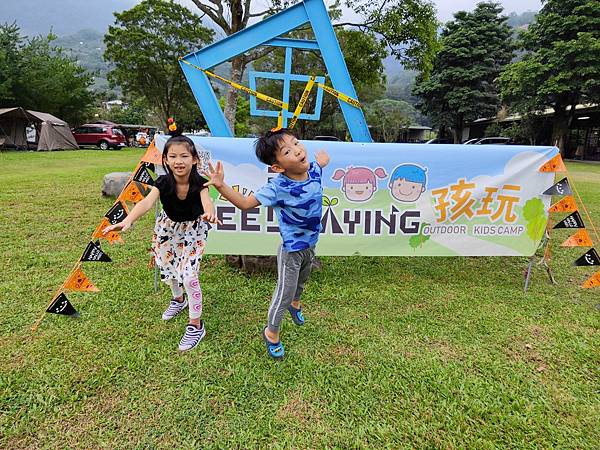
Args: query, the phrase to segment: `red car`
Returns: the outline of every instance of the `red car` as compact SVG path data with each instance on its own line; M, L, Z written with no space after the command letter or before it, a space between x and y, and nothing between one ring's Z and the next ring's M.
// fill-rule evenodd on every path
M100 147L102 150L106 150L111 147L113 148L126 147L126 138L120 129L112 125L98 124L85 124L76 128L72 132L78 145L82 146L87 145L92 145Z

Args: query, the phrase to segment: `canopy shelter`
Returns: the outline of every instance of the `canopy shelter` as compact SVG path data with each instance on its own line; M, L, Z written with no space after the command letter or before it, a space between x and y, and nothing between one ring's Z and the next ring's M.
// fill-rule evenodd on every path
M31 147L38 150L71 149L75 149L79 148L70 130L68 123L50 114L30 110L26 110L20 107L4 108L0 109L0 147L8 148L27 149ZM30 134L30 138L28 141L28 130L36 132Z

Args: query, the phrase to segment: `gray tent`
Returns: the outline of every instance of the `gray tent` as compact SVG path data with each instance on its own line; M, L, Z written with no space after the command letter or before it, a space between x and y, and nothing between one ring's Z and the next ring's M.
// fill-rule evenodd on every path
M35 130L33 141L28 144L34 144L34 148L38 150L69 149L77 149L78 146L67 123L49 114L35 111L28 110L18 107L0 109L0 147L5 147L23 149L28 149L27 128Z

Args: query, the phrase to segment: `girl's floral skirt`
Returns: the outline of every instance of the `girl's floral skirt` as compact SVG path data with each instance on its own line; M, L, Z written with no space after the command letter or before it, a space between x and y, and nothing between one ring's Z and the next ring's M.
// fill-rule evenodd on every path
M199 218L193 221L181 222L172 221L163 210L156 220L152 242L152 250L156 263L160 270L161 281L177 280L182 286L184 279L197 277L200 267L200 263L205 248L208 232L208 224Z

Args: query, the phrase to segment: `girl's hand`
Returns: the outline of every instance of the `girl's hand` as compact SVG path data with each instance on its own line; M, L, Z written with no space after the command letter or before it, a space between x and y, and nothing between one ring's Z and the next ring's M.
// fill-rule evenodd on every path
M213 212L205 212L201 217L201 219L208 222L212 224L217 224L222 225L222 223Z
M320 150L316 152L315 157L317 164L322 168L323 168L330 162L330 158L328 154L325 150Z
M103 234L107 234L109 232L116 230L120 230L123 232L128 230L131 226L130 222L123 221L122 222L108 226L103 229Z
M210 160L208 163L209 168L208 172L204 171L203 174L209 181L205 183L205 187L206 186L214 185L213 186L218 189L222 187L224 182L224 173L223 166L221 161L217 161L216 168L213 166Z

